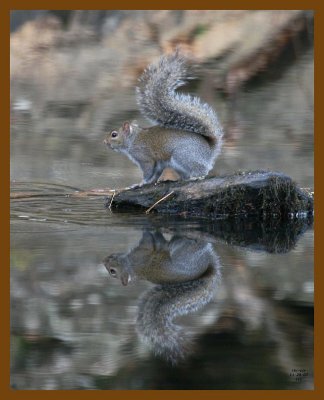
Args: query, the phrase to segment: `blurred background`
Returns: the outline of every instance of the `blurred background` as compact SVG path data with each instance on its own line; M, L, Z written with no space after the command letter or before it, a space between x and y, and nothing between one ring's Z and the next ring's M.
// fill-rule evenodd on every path
M24 389L313 389L313 232L311 224L300 222L295 230L285 227L251 229L256 225L245 223L241 231L253 236L253 245L248 248L246 240L231 240L233 227L213 221L157 221L150 217L113 215L104 210L104 198L70 198L70 191L99 188L121 188L141 181L141 172L128 158L105 148L102 142L107 131L118 127L126 120L137 119L142 125L150 125L140 114L135 101L135 85L143 69L162 54L179 46L190 62L193 79L182 89L200 97L215 109L224 128L224 148L211 174L221 175L240 170L262 169L279 171L291 176L301 187L313 189L313 125L314 83L313 12L302 10L159 10L155 11L117 10L17 10L11 12L11 101L11 191L16 195L11 202L11 350L12 388ZM172 365L140 339L136 327L140 297L156 285L144 279L126 287L108 275L101 260L115 252L126 253L136 246L145 229L159 229L167 236L173 223L172 233L202 232L210 224L213 248L220 259L222 278L209 303L195 313L181 317L177 323L193 336L196 346L180 364ZM271 237L273 243L284 238L285 251L278 255L272 246L259 249Z
M225 143L222 156L217 162L214 172L225 173L238 169L268 169L281 171L290 175L303 186L312 185L313 119L313 14L309 11L78 11L55 11L13 11L11 15L11 53L12 179L51 181L87 188L97 185L109 187L121 186L141 180L140 171L126 158L109 151L101 144L106 132L119 126L125 120L136 118L143 124L149 125L140 115L135 100L135 88L137 80L144 68L163 53L179 46L193 64L192 75L196 77L184 90L197 94L216 109L225 130Z

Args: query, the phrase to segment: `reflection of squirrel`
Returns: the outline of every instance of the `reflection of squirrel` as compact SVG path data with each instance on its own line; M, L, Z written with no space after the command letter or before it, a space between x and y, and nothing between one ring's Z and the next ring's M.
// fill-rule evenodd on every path
M112 254L105 259L104 263L110 275L120 279L124 286L137 278L144 279L157 284L143 295L140 302L137 320L137 330L141 338L151 346L156 354L160 354L172 362L176 362L188 352L190 343L183 329L173 323L174 319L179 316L188 314L201 308L211 301L216 287L220 279L220 266L219 259L210 243L178 236L175 236L168 242L160 232L144 232L139 245L126 254Z
M139 244L127 253L114 253L105 258L104 263L109 274L113 277L120 279L123 285L127 285L131 282L137 279L144 279L153 283L160 284L166 284L192 281L203 275L207 270L210 264L215 264L215 257L212 245L199 240L190 239L176 235L168 242L161 233L145 231Z
M176 171L183 180L193 177L205 176L211 169L221 149L222 137L222 130L215 113L210 106L201 102L199 98L184 94L175 93L176 89L184 84L187 70L184 60L176 51L173 55L162 56L158 63L150 65L144 72L140 79L140 84L137 90L137 102L143 114L158 125L147 128L140 128L136 122L125 122L121 128L110 132L104 142L108 146L114 150L125 154L140 167L143 173L143 183L151 183L157 181L165 168L169 167Z

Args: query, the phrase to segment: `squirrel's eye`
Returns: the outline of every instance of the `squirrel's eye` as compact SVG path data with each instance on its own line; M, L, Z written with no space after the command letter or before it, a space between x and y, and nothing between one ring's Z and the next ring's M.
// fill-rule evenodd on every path
M111 136L112 137L114 138L117 137L118 133L116 131L112 131Z
M117 275L117 271L115 269L111 268L110 271L110 272L112 276L116 276Z

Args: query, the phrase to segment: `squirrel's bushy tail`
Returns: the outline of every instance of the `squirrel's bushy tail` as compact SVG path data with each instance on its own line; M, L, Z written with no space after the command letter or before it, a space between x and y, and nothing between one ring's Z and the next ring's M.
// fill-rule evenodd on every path
M138 315L136 325L140 338L151 346L156 354L161 355L168 360L175 364L186 356L187 356L191 346L191 340L190 336L186 334L186 330L172 321L178 317L189 314L200 309L210 302L214 296L214 292L221 278L219 260L215 254L215 261L217 264L209 267L205 273L199 278L195 280L180 283L160 284L145 292L140 301Z
M196 133L205 136L209 142L213 144L217 142L217 148L221 147L222 130L216 114L209 105L201 102L199 98L187 94L177 93L174 91L179 87L184 85L187 78L187 69L185 60L177 50L174 54L162 56L158 62L150 65L143 73L140 79L140 83L137 89L137 102L143 114L151 121L167 128L179 129Z

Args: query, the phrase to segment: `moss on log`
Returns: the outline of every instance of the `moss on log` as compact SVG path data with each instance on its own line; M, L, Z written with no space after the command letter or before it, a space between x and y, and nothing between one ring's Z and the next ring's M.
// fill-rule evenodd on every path
M309 214L313 212L313 196L311 192L298 187L289 176L280 173L265 171L252 171L248 172L242 172L220 177L209 177L187 181L165 182L140 186L118 191L106 199L106 206L115 211L129 211L141 208L147 212L155 212L186 216L195 216L217 218L222 217L243 216L273 217L284 219L303 213Z

